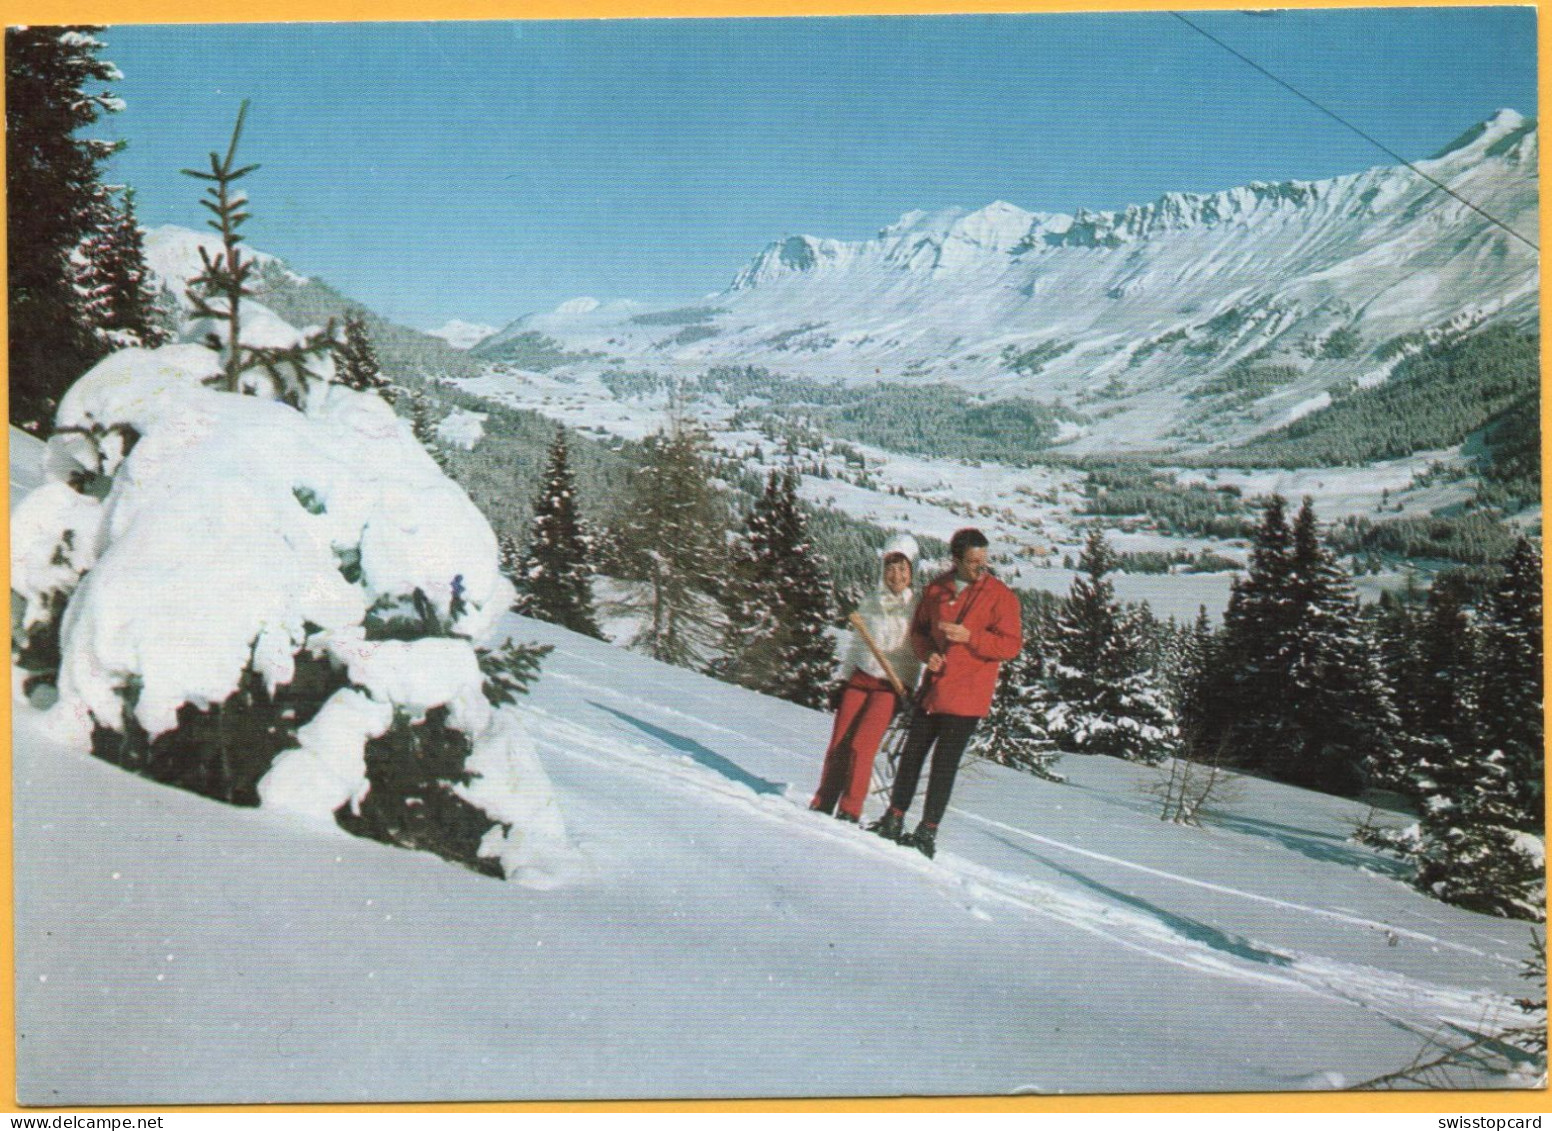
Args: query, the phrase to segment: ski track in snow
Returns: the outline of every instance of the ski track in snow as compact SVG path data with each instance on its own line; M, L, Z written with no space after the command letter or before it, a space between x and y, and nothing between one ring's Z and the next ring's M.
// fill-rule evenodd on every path
M951 810L985 825L1018 835L1055 848L1164 879L1235 897L1305 914L1320 916L1381 932L1389 931L1399 936L1479 957L1488 957L1484 951L1416 931L1358 916L1283 900L1184 876L1083 848L1037 834L1025 829L994 820L952 805Z
M541 750L694 791L890 866L909 870L963 912L982 920L993 918L985 905L993 903L1059 923L1156 960L1211 975L1312 994L1375 1013L1424 1036L1451 1022L1478 1030L1500 1028L1517 1012L1508 996L1439 985L1387 971L1269 945L1238 935L1226 936L1226 942L1250 957L1237 958L1206 942L1185 937L1167 923L1098 898L1085 897L1024 876L998 871L946 852L930 860L827 819L816 819L786 793L761 795L676 751L665 760L661 745L624 738L602 739L596 730L569 721L543 709L530 707L529 712L543 721L538 737ZM1386 932L1482 958L1481 950L1364 917L1288 901L1201 880L1085 849L954 806L953 811L978 823L1061 850L1178 883L1304 915L1312 915L1372 931ZM545 675L660 716L684 721L768 749L786 749L732 728L557 671Z

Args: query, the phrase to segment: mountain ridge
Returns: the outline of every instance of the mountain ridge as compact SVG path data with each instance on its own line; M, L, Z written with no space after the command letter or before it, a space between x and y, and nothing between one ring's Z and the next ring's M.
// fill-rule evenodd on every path
M950 384L991 399L1014 397L1072 405L1104 427L1077 426L1064 451L1159 447L1194 450L1253 437L1307 413L1349 383L1367 386L1386 379L1397 339L1501 320L1530 324L1538 318L1539 261L1532 245L1509 234L1538 229L1537 123L1505 109L1463 134L1432 159L1312 181L1255 182L1210 194L1175 192L1117 210L1035 214L1001 200L973 211L908 212L865 241L791 235L765 245L722 291L678 311L588 301L518 318L474 349L475 356L517 366L542 343L546 369L579 374L615 367L692 377L715 365L755 365L786 375L849 383ZM1254 366L1279 378L1253 382L1263 393L1229 402L1201 396L1238 366Z

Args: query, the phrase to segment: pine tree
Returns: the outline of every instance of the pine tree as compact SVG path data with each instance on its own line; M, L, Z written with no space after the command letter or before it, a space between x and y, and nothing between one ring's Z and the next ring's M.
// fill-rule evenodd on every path
M1183 756L1200 761L1214 760L1221 757L1220 738L1216 740L1210 736L1221 736L1222 728L1215 726L1210 715L1212 682L1219 642L1213 630L1205 606L1200 606L1197 618L1191 627L1178 635L1173 663L1168 666L1173 678L1174 701Z
M213 258L201 245L199 252L205 270L189 281L188 292L196 316L225 321L229 328L224 340L216 336L212 348L225 349L225 391L239 392L242 366L241 347L241 300L256 293L247 285L257 265L253 258L244 258L239 229L250 216L243 210L247 197L233 192L233 184L257 169L259 165L236 167L235 156L249 104L245 100L240 107L229 146L224 160L216 152L209 153L211 173L185 169L183 174L212 183L202 204L217 217L206 223L221 234L224 250Z
M1540 748L1524 753L1536 777L1527 782L1527 764L1516 765L1502 741L1526 716L1515 717L1514 703L1533 712L1539 727L1539 631L1495 638L1501 598L1513 591L1539 604L1539 565L1532 552L1507 573L1531 580L1528 589L1506 576L1479 627L1474 621L1466 587L1444 576L1436 580L1419 611L1414 598L1386 601L1379 618L1390 684L1397 689L1397 748L1380 783L1407 795L1419 812L1418 826L1402 834L1368 838L1370 843L1396 853L1416 865L1415 886L1445 901L1487 913L1520 918L1540 918L1539 889L1543 879L1538 852L1528 851L1520 834L1540 832ZM1532 619L1539 630L1539 608L1521 607ZM1534 672L1517 667L1526 659L1536 664ZM1520 615L1507 618L1525 624Z
M1538 849L1531 852L1511 825L1516 816L1509 765L1501 750L1495 749L1451 767L1454 773L1425 799L1421 822L1421 847L1418 853L1416 885L1449 903L1485 913L1506 917L1539 920L1544 918L1544 901L1536 895L1546 880ZM1461 780L1460 771L1469 771L1471 780Z
M345 314L343 340L335 344L334 350L337 380L351 389L376 392L391 404L395 402L391 385L382 374L381 366L368 332L365 317L360 311L351 311Z
M827 631L836 604L825 563L809 536L806 519L797 502L795 471L769 473L763 494L750 511L744 536L735 544L722 599L729 623L724 646L727 655L710 666L714 675L811 708L824 704L835 669L834 643Z
M1306 498L1294 523L1288 588L1295 614L1283 654L1283 692L1275 708L1284 714L1276 730L1285 740L1269 752L1268 766L1284 780L1339 793L1354 793L1362 784L1361 770L1367 759L1384 758L1397 730L1397 719L1386 692L1375 649L1350 579L1321 541L1312 501Z
M1413 748L1409 763L1425 775L1438 780L1448 764L1464 756L1468 760L1477 743L1477 726L1480 719L1476 674L1478 663L1478 641L1460 591L1440 580L1429 590L1422 615L1414 622L1415 704L1403 733Z
M10 27L5 32L10 404L11 422L42 437L49 433L60 396L106 350L93 333L84 299L77 288L80 247L101 219L108 194L100 179L101 164L117 149L116 143L77 136L79 132L122 105L109 91L93 88L122 77L112 63L97 57L104 45L95 38L96 26Z
M500 533L498 537L498 557L500 571L511 581L519 576L522 560L521 548L516 538L508 533ZM513 611L524 612L522 608L514 605Z
M1521 538L1504 564L1504 575L1492 597L1482 628L1481 740L1487 752L1502 752L1514 811L1511 827L1541 835L1544 829L1543 618L1541 587L1542 557L1528 540Z
M1198 616L1191 626L1177 629L1172 622L1164 629L1165 665L1180 738L1179 753L1160 768L1158 777L1147 790L1161 802L1160 819L1180 824L1200 825L1207 807L1233 799L1238 779L1229 772L1231 728L1213 714L1223 705L1213 698L1219 686L1219 662L1224 643L1222 634L1214 632L1205 607L1200 607Z
M260 368L268 375L273 391L286 402L299 407L304 397L311 359L334 348L334 327L332 319L327 327L289 348L249 346L242 337L242 300L257 294L249 285L257 267L257 259L244 255L240 227L250 218L248 197L233 186L260 167L257 163L238 167L235 158L249 104L246 100L241 104L226 154L209 153L210 173L184 168L183 174L210 183L201 204L216 217L206 223L221 235L223 250L212 257L202 244L199 248L203 271L188 282L187 292L195 316L227 325L224 334L211 333L210 346L223 353L223 389L230 392L258 392L257 388L243 374Z
M1063 782L1065 777L1053 769L1061 757L1049 729L1048 718L1055 701L1044 658L1055 629L1049 617L1039 610L1024 616L1024 647L1016 658L1002 665L990 710L974 733L968 754L1029 772L1052 782Z
M1285 714L1278 707L1286 674L1289 643L1297 613L1291 588L1293 542L1282 497L1274 495L1268 501L1255 534L1247 576L1232 583L1214 677L1201 714L1211 728L1202 738L1210 746L1222 745L1233 763L1253 766L1278 757L1286 762Z
M704 433L676 411L665 430L649 437L643 446L643 466L634 481L627 517L616 531L622 559L631 573L645 581L642 597L626 602L627 609L644 617L644 624L631 643L656 659L682 666L697 666L716 648L720 620L714 595L720 588L727 550L727 507L714 485L706 453L709 445Z
M1521 540L1505 563L1504 577L1488 602L1475 653L1446 667L1436 657L1440 652L1452 658L1468 649L1457 645L1443 646L1431 637L1467 635L1460 596L1436 584L1430 595L1431 616L1424 646L1425 670L1435 678L1431 691L1442 698L1424 718L1429 759L1416 769L1421 815L1416 884L1450 903L1487 913L1516 918L1542 919L1545 910L1538 893L1545 880L1539 851L1527 848L1523 835L1542 833L1542 703L1540 558L1528 541Z
M422 390L415 389L409 395L409 413L413 434L422 447L445 473L449 468L447 456L443 450L431 402Z
M551 448L545 480L534 503L529 545L513 577L519 596L517 611L601 640L592 598L593 546L582 525L576 506L576 489L569 462L564 428L558 428Z
M1398 739L1385 756L1371 756L1365 763L1364 776L1371 786L1411 794L1409 759L1406 737L1419 732L1421 712L1427 707L1423 690L1422 661L1418 648L1419 636L1418 623L1427 594L1413 574L1409 574L1401 591L1384 591L1368 614L1370 630L1387 695L1396 713Z
M1058 703L1050 712L1049 729L1064 747L1082 753L1105 754L1154 763L1170 754L1178 738L1173 713L1159 675L1146 664L1145 626L1135 610L1122 609L1107 578L1116 560L1101 531L1094 530L1088 536L1067 600L1057 617L1053 682Z
M78 287L86 297L88 322L103 351L132 347L154 348L166 344L172 336L164 320L145 260L144 235L134 213L134 190L124 189L122 207L115 206L111 199L102 203L100 227L87 238L82 247L83 266Z

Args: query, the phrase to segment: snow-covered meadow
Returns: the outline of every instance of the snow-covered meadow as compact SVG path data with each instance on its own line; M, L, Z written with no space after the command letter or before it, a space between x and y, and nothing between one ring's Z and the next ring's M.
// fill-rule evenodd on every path
M479 876L434 857L386 847L276 809L236 809L133 776L54 740L40 711L19 701L14 716L18 1093L26 1104L1293 1090L1343 1088L1403 1067L1431 1043L1515 1024L1530 927L1445 907L1405 886L1392 863L1346 840L1365 809L1351 802L1253 780L1202 830L1161 823L1145 787L1155 771L1103 758L1066 758L1062 785L988 765L965 770L933 862L807 810L829 718L535 622L504 616L489 635L556 645L517 715L536 747L567 829L574 867L548 891ZM38 481L38 446L12 433L12 495Z

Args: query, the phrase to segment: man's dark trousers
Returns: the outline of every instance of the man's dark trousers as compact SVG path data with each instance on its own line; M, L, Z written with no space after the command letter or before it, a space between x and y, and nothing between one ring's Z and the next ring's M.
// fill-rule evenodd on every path
M929 749L934 751L922 819L931 827L937 827L946 811L961 757L980 719L975 716L922 713L913 720L900 756L891 795L891 807L903 813L908 810L916 792L922 767Z

